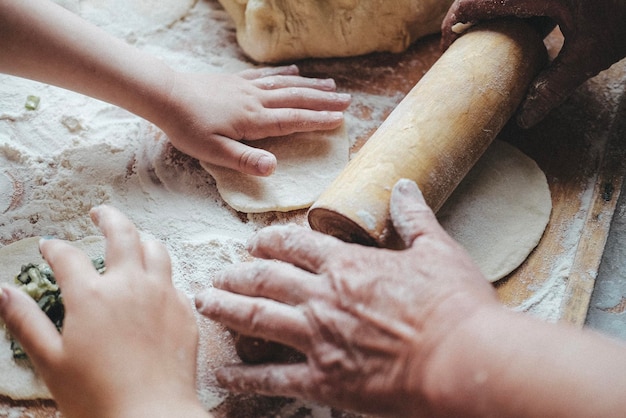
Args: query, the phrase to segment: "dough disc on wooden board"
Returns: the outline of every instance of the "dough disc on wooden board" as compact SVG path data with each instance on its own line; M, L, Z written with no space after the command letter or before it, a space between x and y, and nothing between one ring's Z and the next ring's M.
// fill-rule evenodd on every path
M347 164L349 157L349 141L344 125L334 130L298 133L282 137L271 138L249 142L250 146L267 150L275 155L278 162L276 170L271 176L261 177L244 174L231 169L213 165L202 161L201 166L215 178L220 195L235 210L246 213L258 213L274 211L285 212L309 207Z
M416 39L439 31L442 20L453 0L328 0L324 1L284 0L219 0L236 24L238 43L246 54L258 62L279 62L313 57L318 58L353 56L376 52L402 52Z
M545 175L533 160L511 145L502 141L495 140L438 212L437 216L444 229L466 249L490 282L499 280L517 268L528 256L539 242L548 223L552 207L550 191Z
M8 337L3 322L1 327L0 332L0 394L16 400L52 399L51 395L44 383L35 373L29 361L14 361ZM14 278L20 271L21 266L30 263L40 263L44 262L38 250L39 237L30 237L0 248L0 284L5 285L15 285ZM104 255L104 237L91 236L71 243L86 252L92 258Z

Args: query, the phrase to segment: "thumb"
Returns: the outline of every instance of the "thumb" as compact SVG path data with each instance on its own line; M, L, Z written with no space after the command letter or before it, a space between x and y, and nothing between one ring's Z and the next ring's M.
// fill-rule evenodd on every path
M425 201L422 193L416 183L407 179L400 179L394 186L391 194L390 205L390 213L392 222L395 229L403 241L406 247L411 247L416 239L423 235L434 232L440 228L437 220L433 212Z
M55 351L60 348L61 336L54 325L33 299L24 292L16 288L5 288L0 288L0 317L5 323L7 329L14 338L18 340L31 360L35 365L48 363Z

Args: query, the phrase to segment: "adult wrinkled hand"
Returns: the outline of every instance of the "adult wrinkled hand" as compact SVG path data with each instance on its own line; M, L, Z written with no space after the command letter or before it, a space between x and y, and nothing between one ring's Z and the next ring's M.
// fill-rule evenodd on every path
M444 232L415 184L403 179L393 189L390 207L394 226L408 247L401 251L371 248L342 242L332 237L297 226L277 226L263 229L249 242L249 251L254 256L279 262L264 260L238 265L215 278L214 287L196 296L196 305L199 312L245 335L268 339L291 347L306 355L305 362L292 364L234 365L219 370L217 376L220 383L229 390L303 398L346 409L395 416L428 414L431 407L427 388L432 372L430 362L447 335L481 306L498 305L495 293L466 252Z
M173 287L170 259L164 246L156 241L142 242L132 223L118 211L109 207L101 206L91 211L92 218L106 236L106 271L101 275L97 273L87 255L75 247L58 240L41 241L40 250L53 271L63 294L65 316L62 335L27 294L14 288L1 289L0 314L10 332L19 340L36 369L42 377L64 415L70 417L206 416L195 392L195 376L198 333L191 301Z
M240 142L245 139L249 141L301 132L333 129L343 124L343 112L350 103L350 95L336 92L335 80L301 77L297 65L283 67L252 69L235 74L176 74L173 90L168 94L174 106L168 107L160 121L153 121L164 130L175 147L192 157L249 174L264 176L272 174L277 164L275 156L268 152Z
M563 102L579 86L588 79L609 67L626 56L626 2L621 0L456 0L449 10L442 24L442 44L445 49L460 35L457 24L479 24L480 21L505 17L529 18L541 23L541 30L558 25L564 36L565 41L562 49L555 59L534 81L518 112L517 119L519 125L526 128L533 126L542 120L548 112Z

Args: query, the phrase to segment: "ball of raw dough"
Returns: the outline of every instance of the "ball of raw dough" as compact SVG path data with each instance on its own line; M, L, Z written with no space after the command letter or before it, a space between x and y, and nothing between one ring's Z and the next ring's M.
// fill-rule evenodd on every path
M256 61L269 63L313 57L318 58L352 56L376 52L402 52L415 40L425 35L438 32L443 18L453 0L276 0L219 0L236 24L238 43L247 55Z

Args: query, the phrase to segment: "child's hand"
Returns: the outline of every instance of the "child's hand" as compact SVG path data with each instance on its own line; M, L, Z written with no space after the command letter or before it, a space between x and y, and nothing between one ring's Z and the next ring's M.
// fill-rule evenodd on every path
M269 152L243 144L240 140L255 140L298 132L334 129L343 123L343 112L350 103L350 95L336 93L334 80L301 77L296 66L282 67L247 70L234 75L218 74L177 74L169 99L173 106L164 108L159 121L153 120L168 136L174 146L181 151L197 159L253 175L266 176L272 174L276 166L276 157Z
M343 112L351 102L349 95L336 93L334 80L301 77L296 66L246 70L238 74L193 74L178 72L159 59L122 41L51 1L23 0L15 2L0 2L0 71L69 89L121 107L155 124L165 132L175 147L194 158L254 175L271 175L277 161L274 155L239 142L308 131L334 129L343 122Z
M0 300L0 314L10 331L21 343L35 367L46 383L65 417L140 417L207 416L196 396L195 376L198 333L190 301L172 286L170 258L164 246L156 241L142 242L133 224L117 210L102 205L93 209L90 214L107 239L106 252L106 273L98 275L86 254L69 244L56 240L41 241L40 247L42 254L53 270L62 292L66 312L62 334L58 333L53 324L26 294L14 288L3 288Z

